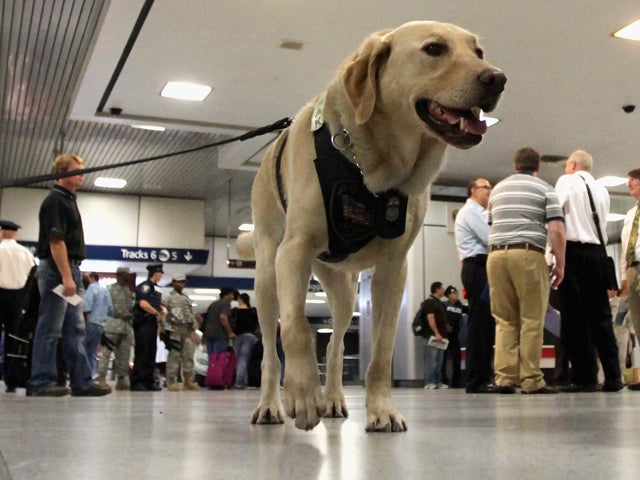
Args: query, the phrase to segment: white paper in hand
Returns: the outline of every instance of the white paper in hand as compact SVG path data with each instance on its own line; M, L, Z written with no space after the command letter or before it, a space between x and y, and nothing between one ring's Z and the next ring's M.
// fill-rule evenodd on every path
M69 303L74 306L78 305L82 301L82 297L75 293L71 296L64 296L63 293L64 288L63 284L59 284L59 285L55 287L52 291L61 297Z
M430 336L428 343L429 346L443 350L447 349L449 343L448 339L444 338L440 341L436 340L435 336Z

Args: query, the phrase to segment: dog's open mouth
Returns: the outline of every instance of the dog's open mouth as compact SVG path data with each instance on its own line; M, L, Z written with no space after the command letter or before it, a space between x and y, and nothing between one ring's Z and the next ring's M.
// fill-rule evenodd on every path
M482 136L487 130L486 121L478 119L481 111L478 106L468 110L457 109L443 106L435 101L427 99L421 99L415 103L415 108L418 115L431 129L437 133L448 143L461 148L468 148L477 145L482 140Z

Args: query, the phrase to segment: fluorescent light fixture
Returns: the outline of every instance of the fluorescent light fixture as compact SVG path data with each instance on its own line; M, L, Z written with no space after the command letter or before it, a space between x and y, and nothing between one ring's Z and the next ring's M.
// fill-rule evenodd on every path
M165 127L154 125L135 124L130 126L133 128L146 130L163 132L165 131Z
M249 224L245 223L243 224L242 224L237 228L241 231L249 232L254 231L254 226L253 224Z
M360 312L353 312L352 315L352 317L359 317L361 316Z
M325 334L329 334L333 333L333 329L331 328L320 328L316 331L319 333Z
M479 117L479 118L482 122L483 119L486 123L487 127L488 128L498 123L500 120L497 118L486 116L484 112L482 111L481 110Z
M326 298L327 296L326 292L315 292L314 295L318 297Z
M596 180L596 182L605 187L614 187L626 184L628 180L628 177L612 176L605 176Z
M197 301L213 301L218 300L218 296L208 295L201 295L192 294L187 296L192 300Z
M308 304L322 304L327 303L323 300L317 299L307 299L306 302Z
M219 295L220 293L220 289L213 289L201 288L197 288L192 291L197 294L212 295Z
M640 20L638 20L617 31L613 35L614 37L632 40L636 41L640 41Z
M118 189L121 189L125 187L127 183L127 181L123 179L104 177L99 177L95 180L94 185L98 187Z
M609 222L614 222L621 221L625 219L626 215L622 214L613 213L609 213L606 218L606 221Z
M176 99L194 101L203 101L209 94L212 90L212 87L206 85L202 85L185 82L168 82L163 89L160 96Z

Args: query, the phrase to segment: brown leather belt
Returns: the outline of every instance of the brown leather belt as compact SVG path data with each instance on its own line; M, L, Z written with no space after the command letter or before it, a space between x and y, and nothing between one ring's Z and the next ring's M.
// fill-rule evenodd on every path
M640 265L640 261L635 261L630 264L629 264L628 268L636 267L636 266Z
M505 250L510 250L514 249L521 250L529 250L541 253L543 253L546 251L544 249L536 246L529 243L514 243L516 244L498 245L490 245L490 251Z

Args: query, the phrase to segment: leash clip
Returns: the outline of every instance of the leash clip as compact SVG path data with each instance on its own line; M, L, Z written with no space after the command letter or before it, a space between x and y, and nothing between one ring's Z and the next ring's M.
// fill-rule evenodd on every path
M350 150L353 146L353 143L349 132L344 128L341 133L337 133L331 136L331 141L332 145L338 150L342 152L346 150Z
M351 137L349 131L343 128L342 132L335 134L331 136L331 142L334 147L335 148L342 153L347 152L349 153L351 157L354 164L355 164L362 174L362 169L357 159L356 154L352 151L353 142Z

